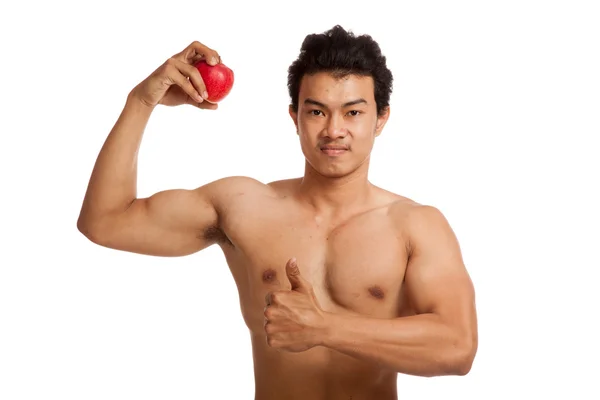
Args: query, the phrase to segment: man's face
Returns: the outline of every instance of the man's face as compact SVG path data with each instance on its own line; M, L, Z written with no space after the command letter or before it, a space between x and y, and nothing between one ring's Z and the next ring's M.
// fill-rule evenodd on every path
M378 116L374 93L374 83L372 77L366 76L349 75L338 79L326 71L312 75L305 75L301 81L297 113L290 108L290 113L296 126L305 158L312 168L320 174L327 177L340 177L350 174L362 166L368 168L368 160L373 146L375 137L379 135L389 115L389 109L383 115Z

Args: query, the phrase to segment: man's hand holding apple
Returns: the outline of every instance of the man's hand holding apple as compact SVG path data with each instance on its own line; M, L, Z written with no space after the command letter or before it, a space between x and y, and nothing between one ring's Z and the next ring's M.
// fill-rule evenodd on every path
M172 56L144 80L134 88L130 94L145 105L152 108L159 104L170 106L189 104L204 109L217 109L217 103L228 94L233 84L233 72L221 63L219 54L214 50L195 40L181 52Z

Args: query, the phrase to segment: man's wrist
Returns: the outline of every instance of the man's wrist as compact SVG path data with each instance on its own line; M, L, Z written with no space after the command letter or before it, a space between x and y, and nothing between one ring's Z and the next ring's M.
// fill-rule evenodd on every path
M343 318L339 314L328 312L323 312L323 319L324 323L320 340L320 345L324 347L331 347L336 343L336 338L339 334L340 329L342 328Z
M155 105L148 104L142 97L137 95L137 87L130 91L127 97L126 104L127 108L132 108L138 111L145 112L152 112L155 107Z

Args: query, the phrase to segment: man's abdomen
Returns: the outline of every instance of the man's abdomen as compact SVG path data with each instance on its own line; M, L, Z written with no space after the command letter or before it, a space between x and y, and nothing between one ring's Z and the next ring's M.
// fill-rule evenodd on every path
M273 400L277 399L294 400L335 400L339 399L366 400L376 399L380 400L397 399L396 388L397 373L383 369L376 364L365 362L324 347L315 347L307 351L296 353L274 350L267 345L264 334L258 333L252 335L255 381L255 400Z

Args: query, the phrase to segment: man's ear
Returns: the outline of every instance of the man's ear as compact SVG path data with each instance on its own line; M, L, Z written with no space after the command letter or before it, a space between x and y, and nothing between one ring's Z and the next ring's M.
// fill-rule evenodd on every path
M293 105L290 104L289 107L289 114L293 121L296 128L297 134L298 132L298 121L297 112L294 110Z
M375 135L376 137L380 135L390 115L390 107L388 106L382 110L381 114L378 115L376 124Z

